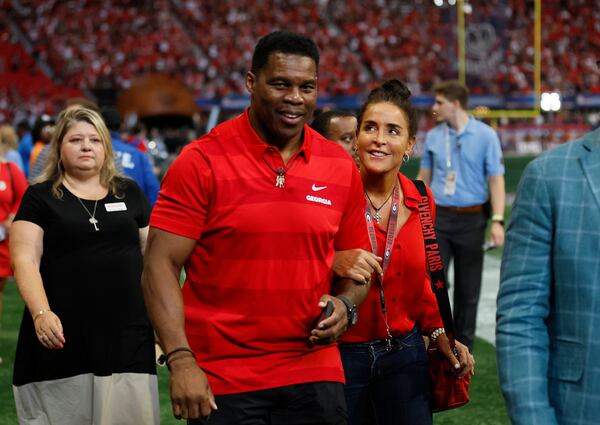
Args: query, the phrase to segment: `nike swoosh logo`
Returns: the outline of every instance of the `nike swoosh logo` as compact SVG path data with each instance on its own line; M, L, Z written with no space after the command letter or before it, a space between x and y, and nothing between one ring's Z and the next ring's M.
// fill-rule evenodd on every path
M314 183L312 186L312 190L315 191L320 191L327 188L327 186L316 186Z

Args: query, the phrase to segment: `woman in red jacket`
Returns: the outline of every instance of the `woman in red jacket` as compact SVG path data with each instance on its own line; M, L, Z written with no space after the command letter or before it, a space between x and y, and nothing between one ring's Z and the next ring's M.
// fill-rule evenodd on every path
M365 195L367 225L377 254L356 250L337 253L334 268L336 274L358 280L370 280L376 264L388 249L391 254L383 263L383 274L374 277L369 295L359 309L360 320L342 338L340 347L346 378L345 392L350 424L432 424L427 357L423 336L428 336L432 344L436 344L461 375L472 373L474 361L467 348L457 341L458 359L453 354L443 328L436 300L431 288L426 263L424 242L418 212L419 193L413 182L398 171L414 146L417 127L416 111L410 101L410 90L399 80L389 80L371 92L358 117L359 124L357 144ZM433 197L429 192L430 208L434 211Z
M0 320L1 320L3 309L3 300L4 288L9 277L13 275L10 265L10 259L8 241L8 232L20 203L22 196L26 189L27 185L26 179L23 173L14 163L7 160L4 155L12 148L9 139L17 137L14 131L10 126L2 126L0 129Z

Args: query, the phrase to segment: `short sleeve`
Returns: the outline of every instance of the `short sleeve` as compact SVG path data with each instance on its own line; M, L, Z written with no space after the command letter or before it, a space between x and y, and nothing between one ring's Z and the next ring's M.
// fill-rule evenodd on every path
M186 147L173 163L164 177L157 201L152 212L150 220L150 226L191 239L199 239L204 229L210 202L214 192L214 177L208 160L195 143Z
M427 169L432 169L433 165L430 151L431 147L431 136L432 132L430 131L426 135L422 153L420 163L420 167Z
M44 194L44 188L48 188L48 184L42 183L28 187L24 194L20 205L15 217L14 221L26 221L34 223L43 228L47 225L48 219L48 209ZM46 196L50 196L49 192Z
M352 163L352 169L351 186L349 192L349 196L334 243L336 251L339 251L358 248L369 249L369 242L364 213L365 213L365 204L362 181L359 173L356 167Z
M497 134L494 130L490 129L488 148L486 154L486 166L487 176L495 176L504 175L505 170L503 160L503 156L500 142L499 138Z
M147 197L139 186L134 180L130 180L131 190L132 194L139 206L136 210L136 214L135 218L138 228L143 228L148 226L152 207Z

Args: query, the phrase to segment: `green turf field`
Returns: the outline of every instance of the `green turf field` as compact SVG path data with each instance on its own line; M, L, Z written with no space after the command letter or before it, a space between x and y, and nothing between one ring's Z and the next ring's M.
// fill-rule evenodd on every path
M470 404L457 410L436 414L434 421L435 425L469 424L476 425L482 425L509 424L499 390L494 347L481 339L477 339L474 351L476 359L476 374L473 378L471 390L472 400ZM11 282L7 285L5 299L5 309L0 332L0 355L3 359L0 369L0 425L15 425L17 422L11 386L12 368L19 324L22 316L23 304L17 291L15 283ZM168 390L168 373L165 367L159 367L160 398L161 408L161 424L181 424L182 422L174 419L171 414Z

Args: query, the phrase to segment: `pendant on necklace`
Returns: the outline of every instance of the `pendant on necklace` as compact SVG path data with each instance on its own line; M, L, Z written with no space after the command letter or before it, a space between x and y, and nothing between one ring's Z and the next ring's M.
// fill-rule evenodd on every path
M382 217L379 212L380 211L376 211L375 216L374 214L374 218L378 225L379 224L380 224L381 219L382 221Z
M94 227L96 232L100 230L98 226L97 227L98 221L95 217L90 217L89 220L89 221Z
M276 181L275 186L279 188L284 188L285 180L285 176L283 175L278 175L276 179Z
M285 177L283 173L280 172L277 176L276 178L275 187L282 188L284 188L285 181Z

